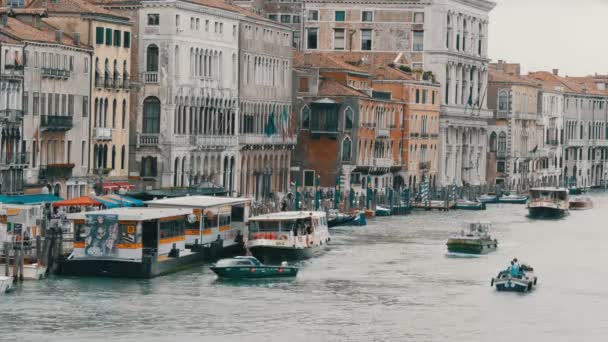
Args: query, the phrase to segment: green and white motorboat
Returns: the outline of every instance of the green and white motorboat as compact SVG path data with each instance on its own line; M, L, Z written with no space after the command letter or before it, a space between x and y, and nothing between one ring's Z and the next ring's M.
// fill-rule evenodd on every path
M448 252L455 254L478 255L485 254L496 250L498 246L498 241L490 236L489 231L491 227L490 223L475 222L470 224L468 233L463 230L459 233L450 236L447 243Z
M299 268L294 266L289 266L286 262L282 262L280 266L266 265L262 264L258 259L252 256L239 256L232 258L220 260L216 263L209 267L220 278L240 279L294 277L297 275Z

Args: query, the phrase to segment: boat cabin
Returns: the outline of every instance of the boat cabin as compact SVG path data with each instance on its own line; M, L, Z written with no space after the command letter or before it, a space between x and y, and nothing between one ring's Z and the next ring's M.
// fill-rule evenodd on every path
M27 243L35 240L37 236L43 236L43 230L41 225L44 215L44 205L31 205L9 204L0 204L0 254L2 253L4 242L8 242L12 244Z
M311 235L320 230L327 230L327 221L325 212L281 212L277 213L269 214L254 217L249 220L249 240L259 239L282 240L288 240L304 236Z
M128 261L141 261L143 255L155 256L159 259L177 256L185 251L185 233L187 220L193 216L191 209L164 208L117 208L106 210L68 214L67 218L74 223L74 247L71 259L116 259Z
M541 201L557 202L560 201L568 201L568 197L569 193L568 189L562 188L535 188L530 190L530 200L534 202Z
M192 210L194 215L186 224L186 246L207 245L217 241L222 241L222 245L225 247L241 244L246 233L246 228L245 224L249 216L252 199L248 198L218 197L214 196L187 196L183 197L169 198L144 202L150 207L155 208L187 208Z

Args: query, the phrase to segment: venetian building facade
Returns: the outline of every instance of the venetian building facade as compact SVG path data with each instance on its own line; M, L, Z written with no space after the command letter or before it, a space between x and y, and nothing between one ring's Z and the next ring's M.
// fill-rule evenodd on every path
M93 57L91 61L92 76L91 81L91 114L90 127L91 141L88 152L89 158L88 164L91 176L115 180L128 178L129 130L129 94L130 82L131 26L129 18L82 0L59 0L50 2L38 0L29 6L45 7L50 15L46 21L70 34L78 34L82 43L93 47Z
M291 153L296 140L292 133L292 64L291 29L243 10L239 26L239 74L233 74L234 80L239 82L239 103L238 126L239 154L237 161L239 173L237 183L231 188L242 195L249 195L257 198L266 197L273 193L289 191L289 169L291 161Z
M89 186L88 172L89 120L91 85L91 47L81 42L78 35L72 36L45 22L46 10L29 8L24 10L13 9L15 18L9 18L7 25L2 28L2 32L13 35L25 43L25 56L23 106L24 110L23 131L23 145L28 152L29 165L25 174L27 191L38 191L43 187L49 188L49 192L64 198L78 197L88 194Z
M23 134L22 125L24 110L22 105L23 87L23 74L24 70L23 59L23 43L13 37L0 35L1 55L5 57L0 68L0 168L0 194L23 194L24 168L28 162L26 150L22 143Z

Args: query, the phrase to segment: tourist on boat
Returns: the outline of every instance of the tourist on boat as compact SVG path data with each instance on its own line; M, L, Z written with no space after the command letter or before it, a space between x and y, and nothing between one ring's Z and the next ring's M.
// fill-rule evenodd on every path
M510 273L512 277L519 277L521 268L516 258L512 261L511 262Z

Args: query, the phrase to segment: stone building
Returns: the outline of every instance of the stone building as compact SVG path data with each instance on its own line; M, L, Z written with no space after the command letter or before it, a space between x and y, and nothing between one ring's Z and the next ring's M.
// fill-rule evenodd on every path
M23 133L22 151L28 151L28 167L25 173L26 185L32 192L45 186L53 193L65 198L80 196L88 193L88 178L89 115L91 86L91 47L82 43L78 35L72 36L51 25L43 19L47 14L45 9L30 8L24 9L14 9L10 10L10 15L0 27L0 34L20 41L25 45L24 50Z
M103 174L104 179L115 180L126 180L128 175L129 131L129 104L131 37L131 26L129 18L90 3L85 0L35 0L28 6L47 9L48 17L45 21L71 35L79 35L81 43L93 47L93 56L90 67L94 73L91 79L91 115L90 126L91 141L88 152L89 158L88 164L91 175L96 178Z
M243 195L251 195L256 198L268 196L270 193L285 192L289 189L289 171L292 150L295 144L295 137L291 134L292 92L292 38L290 29L245 10L241 10L242 16L239 20L239 73L232 76L238 77L239 91L238 133L239 145L239 154L237 161L239 174L232 189Z
M23 59L23 52L24 44L15 37L3 34L0 30L0 55L5 57L0 67L0 194L22 194L23 188L24 168L28 162L26 150L22 143L23 135L22 125L23 117L23 74L24 70ZM4 10L0 15L8 16L8 11Z
M359 192L366 184L368 176L371 182L369 186L383 191L395 186L394 181L403 186L403 178L400 174L403 164L403 141L405 102L393 100L385 96L387 92L374 92L372 88L372 76L368 71L369 67L350 64L338 57L328 53L303 53L293 60L296 67L295 91L297 98L294 105L298 116L298 144L294 153L293 165L299 170L295 176L305 188L313 188L318 177L321 187L335 187L338 179L342 177L341 185Z
M541 165L546 161L544 137L545 129L543 123L541 107L540 86L529 79L520 75L520 64L511 64L500 61L490 65L490 75L488 91L488 101L490 108L495 108L495 114L489 137L490 154L488 169L496 172L487 174L489 184L497 184L509 189L523 191L542 184L538 171Z

